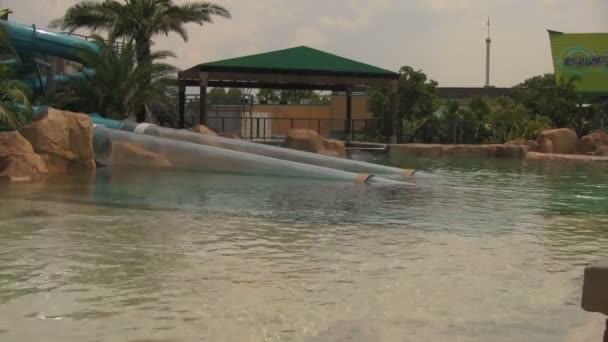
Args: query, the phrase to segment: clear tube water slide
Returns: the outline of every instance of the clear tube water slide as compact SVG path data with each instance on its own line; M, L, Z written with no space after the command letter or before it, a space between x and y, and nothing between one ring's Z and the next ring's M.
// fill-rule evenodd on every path
M283 177L292 177L325 180L332 180L359 183L397 185L408 185L406 183L374 176L370 174L360 173L354 173L307 164L273 158L210 146L112 129L102 126L96 125L94 132L94 147L95 157L98 162L113 167L149 167L253 175Z
M289 161L313 165L356 173L361 173L374 174L379 176L397 179L402 179L410 175L411 171L393 167L353 160L334 157L301 151L280 147L210 135L201 134L190 131L173 129L149 124L127 123L119 124L119 129L147 135L155 136L203 145L216 147L268 157Z

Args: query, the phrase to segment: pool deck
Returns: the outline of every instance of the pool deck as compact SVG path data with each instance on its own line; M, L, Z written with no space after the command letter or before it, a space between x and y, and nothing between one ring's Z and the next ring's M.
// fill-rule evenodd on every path
M558 161L569 161L586 163L595 162L608 162L608 157L601 156L585 155L550 154L544 153L526 151L524 146L501 144L467 145L418 144L394 144L388 146L388 154L390 159L399 159L411 157L432 158L443 157L466 158L490 158L539 160Z
M554 154L550 154L535 152L527 152L526 158L530 160L545 160L568 161L581 162L585 163L594 162L608 162L608 157L601 156L581 155L576 155Z
M453 145L431 144L397 144L389 146L388 153L390 158L419 157L449 157L472 158L498 158L521 159L525 158L526 153L524 147L520 146L500 144L474 145Z

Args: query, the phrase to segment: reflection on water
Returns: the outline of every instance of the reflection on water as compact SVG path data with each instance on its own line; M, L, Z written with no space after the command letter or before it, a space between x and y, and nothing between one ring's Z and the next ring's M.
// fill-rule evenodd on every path
M472 161L418 160L413 166L422 171L413 180L414 185L400 188L364 187L343 183L185 173L115 172L101 169L96 178L78 177L34 185L4 186L0 195L0 341L445 341L565 341L586 339L590 317L579 308L582 268L586 263L605 255L608 188L606 167L591 165Z

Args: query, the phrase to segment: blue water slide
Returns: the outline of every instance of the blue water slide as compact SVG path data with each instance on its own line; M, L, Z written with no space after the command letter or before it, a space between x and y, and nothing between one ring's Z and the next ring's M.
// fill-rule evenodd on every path
M28 55L40 54L53 56L77 62L82 62L80 58L81 53L87 51L99 52L99 47L94 43L88 42L82 39L64 34L56 33L37 28L35 25L26 25L10 21L0 20L0 23L7 32L15 49L21 53Z
M85 79L85 77L94 77L96 72L92 69L85 69L84 71L67 75L58 75L54 76L53 80L57 83L63 83L68 81L72 79ZM48 77L44 76L40 78L30 78L23 80L27 85L37 90L39 90L42 86L47 84L47 78Z

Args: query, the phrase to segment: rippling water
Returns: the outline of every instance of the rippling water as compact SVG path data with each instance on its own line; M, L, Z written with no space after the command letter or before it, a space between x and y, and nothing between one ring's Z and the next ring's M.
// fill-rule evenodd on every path
M135 170L130 174L101 170L95 178L78 177L36 185L3 186L0 191L0 341L558 341L584 340L602 335L595 316L583 312L579 306L582 270L588 262L608 255L605 247L608 239L608 166L550 163L431 161L419 160L405 166L421 169L411 185L403 188L365 187L342 183L181 173L165 174Z

